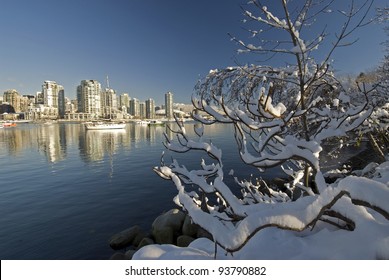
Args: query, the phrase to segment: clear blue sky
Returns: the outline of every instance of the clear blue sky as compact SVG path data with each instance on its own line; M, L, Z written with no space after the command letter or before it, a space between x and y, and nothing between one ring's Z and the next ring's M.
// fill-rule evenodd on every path
M249 36L243 29L241 4L248 2L239 0L60 0L1 0L0 17L0 94L8 89L14 88L22 94L34 94L39 91L44 80L54 80L65 87L65 95L74 99L77 85L84 79L97 79L106 87L105 78L109 75L110 85L119 94L127 92L132 96L144 100L150 97L155 99L157 104L162 104L164 92L170 91L174 92L175 102L189 103L193 88L199 76L204 76L212 69L235 65L234 59L238 47L230 39L228 32L245 41ZM380 43L386 39L381 25L372 25L358 32L359 42L352 46L338 51L335 55L335 67L345 73L356 73L374 67L383 58L383 49ZM254 63L249 56L239 55L239 61ZM374 5L383 7L388 3L383 0L378 0ZM262 1L271 7L271 1ZM329 26L335 22L331 18Z

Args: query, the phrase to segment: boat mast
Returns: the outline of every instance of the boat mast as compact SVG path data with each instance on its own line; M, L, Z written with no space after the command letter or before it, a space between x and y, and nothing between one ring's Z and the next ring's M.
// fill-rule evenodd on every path
M106 96L109 92L110 88L109 82L109 78L107 74L106 76L106 84L107 88L106 89L106 94L105 94ZM111 121L112 117L111 117L112 115L112 109L110 105L109 107L109 118ZM104 97L107 98L107 96Z

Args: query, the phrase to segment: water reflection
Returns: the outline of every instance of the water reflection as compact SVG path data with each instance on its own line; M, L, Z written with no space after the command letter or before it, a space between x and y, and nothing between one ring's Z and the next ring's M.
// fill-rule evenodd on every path
M0 155L17 156L32 151L37 151L45 157L49 163L53 163L64 160L68 157L68 151L70 147L76 148L79 152L80 157L85 163L103 160L106 155L111 156L117 153L119 148L123 147L126 151L137 147L142 143L146 142L152 145L158 144L162 141L156 139L161 137L166 128L162 127L149 127L128 123L125 129L115 130L87 131L82 124L53 124L49 125L39 124L21 124L14 128L0 130Z
M111 156L116 153L119 143L123 143L123 139L125 139L126 134L126 130L116 130L112 131L87 131L82 135L80 135L79 142L80 155L83 160L88 162L91 161L98 161L103 159L106 153Z
M134 225L149 227L157 215L173 206L172 198L177 194L173 183L162 179L151 170L160 163L160 157L164 148L162 144L165 127L155 127L139 126L130 122L123 131L86 131L82 125L77 123L58 123L50 125L21 124L14 128L0 130L0 207L2 211L0 218L0 258L5 259L87 259L91 258L106 259L112 252L106 241L114 234L123 230L123 226ZM226 144L230 130L225 126L214 126L206 131L206 138L211 139L224 148L223 158L226 168L229 163L236 164L237 150ZM198 169L201 156L207 157L205 153L171 154L189 168L193 166ZM187 132L193 137L192 124L186 123ZM165 162L170 163L171 157L165 152ZM233 170L239 170L233 165Z
M66 158L66 136L65 140L61 141L61 136L59 126L55 125L44 125L35 127L37 128L32 131L36 133L36 140L38 144L38 149L41 153L45 155L45 156L49 162L55 162L63 160ZM34 135L30 135L31 139L33 139Z
M62 160L66 157L66 143L67 139L65 135L64 127L49 125L21 125L14 128L0 129L0 142L1 154L7 154L11 156L18 156L23 154L27 150L37 150L45 156L49 162L54 162Z

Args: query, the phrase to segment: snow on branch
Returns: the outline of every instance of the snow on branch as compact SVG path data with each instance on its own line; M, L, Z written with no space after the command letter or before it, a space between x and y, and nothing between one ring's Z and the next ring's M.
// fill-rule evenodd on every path
M319 155L322 150L321 145L326 141L334 137L342 137L355 130L370 116L373 107L370 101L370 95L375 89L359 88L360 92L346 93L341 84L329 73L327 68L320 72L314 64L308 71L314 73L311 80L304 85L304 94L301 93L301 85L293 67L281 69L251 65L252 66L234 67L213 71L196 85L196 91L193 97L193 103L196 109L196 116L208 116L208 118L196 117L201 123L210 124L209 119L221 123L232 123L235 128L235 138L242 161L247 164L263 169L283 164L288 161L293 160L304 161L313 171L313 177L320 176L320 170ZM325 179L317 177L318 192L326 186L321 183Z
M369 0L359 9L355 9L353 1L349 12L344 13L345 23L328 54L321 63L316 63L310 53L319 47L326 35L324 30L311 40L304 40L301 36L303 27L307 26L315 13L329 13L331 1L320 2L316 7L316 1L305 1L298 15L289 12L287 0L281 0L282 17L273 13L257 0L250 2L260 9L261 17L245 10L245 17L287 34L288 40L269 41L265 40L260 45L248 44L233 38L241 46L250 52L275 54L280 53L290 54L295 60L295 64L280 68L267 66L245 65L212 70L196 85L192 100L194 106L193 117L197 122L194 127L195 139L190 138L185 126L177 121L177 129L168 128L176 135L174 140L165 135L165 146L169 151L183 153L194 151L204 153L208 158L202 159L198 167L190 170L175 159L168 165L162 159L159 167L153 169L164 179L172 180L178 192L173 201L187 212L193 221L211 234L215 243L228 252L237 252L255 235L263 229L271 227L301 232L320 223L335 225L342 229L353 230L366 220L375 220L378 214L389 220L389 210L387 203L389 197L388 178L372 178L348 177L331 185L327 184L321 171L320 155L326 142L341 137L356 136L362 124L366 124L373 112L376 87L363 82L351 91L336 79L329 64L332 53L358 28L364 25L371 4ZM283 189L275 189L259 179L256 183L235 177L235 182L241 189L241 195L237 195L225 181L222 158L222 151L211 142L204 141L204 126L216 123L227 124L234 126L234 138L243 164L251 165L262 171L280 164L290 180ZM262 29L255 33L255 38L262 36L267 31ZM302 191L302 195L293 196L297 188ZM337 141L340 148L343 144ZM383 111L374 110L378 114Z
M292 4L285 0L275 1L276 7L273 12L260 1L254 1L247 7L242 7L245 18L244 22L248 22L252 25L257 24L257 29L250 26L249 31L252 36L252 40L248 42L243 41L230 34L232 40L236 42L239 46L238 53L255 53L261 55L264 59L261 61L267 61L273 58L277 55L285 55L296 61L299 65L301 77L306 75L304 67L309 61L316 50L320 49L324 54L324 58L320 64L323 67L331 62L332 55L337 48L351 45L359 39L351 38L357 30L369 24L374 20L368 18L370 13L374 0L365 0L358 6L356 1L351 1L346 10L335 14L336 8L332 7L335 0L309 1L304 1ZM329 17L343 21L339 26L338 30L332 28L330 33L326 27L326 23ZM322 22L324 27L321 31L314 34L304 31L314 25L317 25ZM274 33L279 34L278 39L274 38ZM328 44L323 44L325 40L332 41ZM303 39L302 34L308 37ZM289 8L293 5L293 9Z
M245 204L230 193L220 177L214 180L213 187L219 194L223 193L227 206L234 210L226 216L208 206L210 213L203 211L191 193L187 192L185 186L180 178L182 174L189 178L191 183L197 182L192 178L196 177L195 173L181 172L175 167L171 168L164 166L158 170L166 177L170 177L178 191L176 202L186 210L194 222L202 227L210 233L217 244L228 252L234 252L240 250L250 239L254 235L261 230L268 227L275 227L288 230L301 231L313 226L336 204L345 196L350 197L354 204L371 208L381 214L388 220L389 216L389 208L386 203L389 198L389 190L387 185L365 178L351 177L341 180L337 186L328 187L319 195L305 197L293 202ZM346 209L336 210L343 214Z

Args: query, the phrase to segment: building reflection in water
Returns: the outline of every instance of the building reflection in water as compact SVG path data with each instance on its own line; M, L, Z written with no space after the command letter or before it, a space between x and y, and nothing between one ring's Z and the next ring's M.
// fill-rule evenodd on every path
M46 157L49 162L57 162L66 159L66 141L61 141L60 130L60 126L53 124L49 125L42 125L36 126L36 138L38 145L38 150L42 152Z
M27 150L37 150L44 155L49 162L56 162L66 158L66 140L64 128L55 124L51 125L37 124L30 124L26 125L19 125L18 127L7 129L2 129L0 133L0 146L3 151L7 151L9 155L13 155L15 156L21 154Z
M118 152L119 147L127 153L133 149L145 144L157 145L161 144L162 151L163 132L167 133L168 137L171 138L175 135L166 127L160 126L143 126L130 123L123 130L89 131L85 130L83 124L75 123L36 124L21 124L14 128L0 129L0 155L18 156L28 152L38 151L51 163L62 161L68 157L70 152L73 157L74 150L82 160L87 163L104 160L105 157L111 157Z
M84 134L80 134L79 141L79 145L81 157L83 160L88 162L93 161L100 161L104 159L105 155L113 156L118 148L124 141L126 134L126 130L119 129L121 130L103 130L87 131L86 130Z

